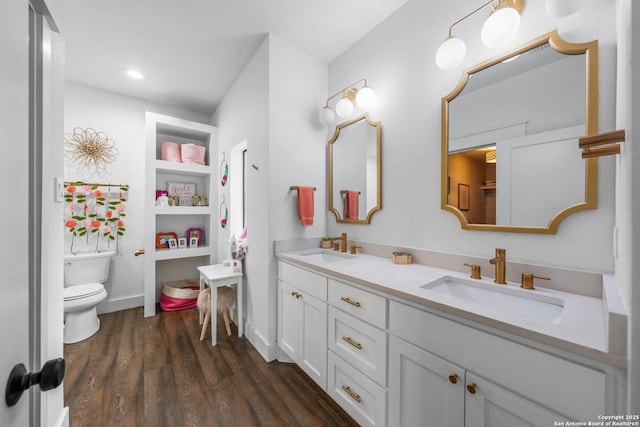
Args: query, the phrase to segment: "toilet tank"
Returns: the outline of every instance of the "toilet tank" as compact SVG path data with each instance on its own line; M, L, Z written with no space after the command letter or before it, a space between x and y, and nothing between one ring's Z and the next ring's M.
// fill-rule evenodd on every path
M109 277L110 262L115 255L114 251L102 252L75 254L66 254L64 257L64 287L68 286L92 283L104 283Z

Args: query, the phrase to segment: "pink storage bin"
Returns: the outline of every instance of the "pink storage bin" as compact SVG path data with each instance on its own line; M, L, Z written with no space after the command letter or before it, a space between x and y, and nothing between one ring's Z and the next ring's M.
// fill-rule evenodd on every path
M187 280L179 280L177 281L163 283L160 300L160 306L163 311L176 311L195 307L197 303L197 298L200 292L200 288L197 283Z
M161 160L171 161L176 162L181 162L181 148L179 143L167 141L165 142L161 142L160 147Z
M183 144L181 148L181 158L183 163L189 163L193 164L204 165L205 163L204 159L205 159L206 148L202 146L194 144Z

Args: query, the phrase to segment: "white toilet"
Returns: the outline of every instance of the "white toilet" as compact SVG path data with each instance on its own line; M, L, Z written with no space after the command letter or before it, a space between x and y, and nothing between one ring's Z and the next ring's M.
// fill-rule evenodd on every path
M88 338L97 332L100 326L100 321L97 316L96 306L107 298L107 292L102 284L109 278L110 263L115 254L114 251L96 253L70 254L64 255L64 343L68 344L78 342Z

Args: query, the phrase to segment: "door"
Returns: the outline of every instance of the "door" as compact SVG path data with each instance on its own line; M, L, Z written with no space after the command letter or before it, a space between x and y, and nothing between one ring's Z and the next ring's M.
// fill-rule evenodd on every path
M301 330L299 345L299 365L321 388L326 389L327 351L327 304L319 299L315 298L308 294L300 294L300 298L301 303L300 308L299 326Z
M551 426L560 420L566 420L567 418L534 403L524 397L503 388L489 381L470 372L466 374L465 427L518 427ZM526 390L522 392L526 394Z
M298 363L298 354L299 348L298 341L300 325L299 326L298 301L295 295L300 295L297 290L285 282L279 280L278 283L278 344L281 350L285 352L294 362Z
M29 339L29 285L30 281L29 262L30 251L29 196L29 65L27 44L29 12L27 1L3 1L0 17L0 52L2 56L2 69L0 81L0 124L3 152L0 158L0 180L11 188L11 203L4 203L0 215L4 227L2 232L4 244L0 245L0 338L3 344L0 353L0 388L5 390L7 380L14 365L21 363L30 366ZM29 393L13 407L9 408L4 401L0 405L0 426L28 426L31 422Z
M424 350L393 336L389 336L389 425L408 427L422 426L431 427L464 427L465 375L464 370Z

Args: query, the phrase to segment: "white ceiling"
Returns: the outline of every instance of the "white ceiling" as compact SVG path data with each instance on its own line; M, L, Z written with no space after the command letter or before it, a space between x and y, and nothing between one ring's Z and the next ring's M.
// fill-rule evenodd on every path
M67 80L73 82L206 114L212 113L267 34L272 33L328 63L404 4L408 0L66 0L66 20L65 24ZM128 67L139 69L148 77L142 81L132 80L122 72Z

